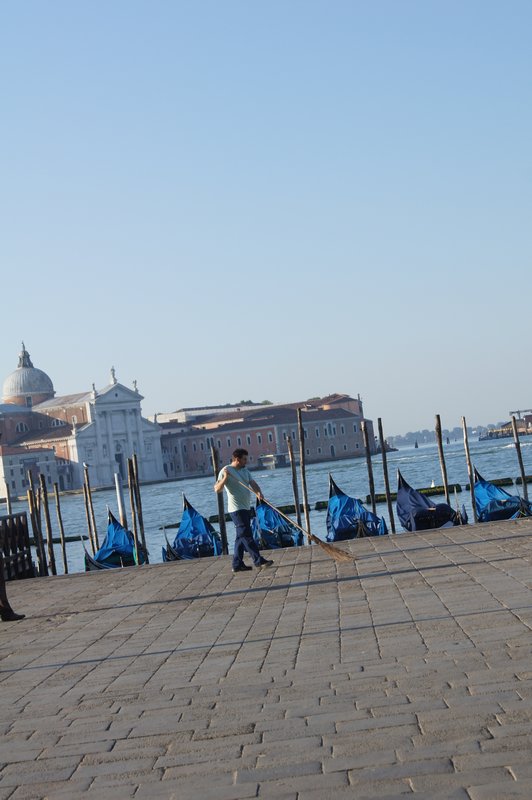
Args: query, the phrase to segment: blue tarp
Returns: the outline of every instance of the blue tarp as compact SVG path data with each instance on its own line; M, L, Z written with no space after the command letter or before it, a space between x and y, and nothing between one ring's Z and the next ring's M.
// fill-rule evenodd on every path
M256 507L256 515L252 523L253 533L255 539L260 548L267 549L274 549L286 547L299 546L303 545L303 533L285 519L274 509L264 502L258 501Z
M189 502L186 497L183 497L184 509L179 528L171 548L180 559L194 559L199 557L221 555L222 551L221 537L205 517L200 514ZM165 547L162 552L164 561L175 560Z
M455 511L445 503L436 504L410 486L398 470L398 489L396 507L399 520L406 531L426 530L463 524L467 524L467 515L463 507L461 513Z
M93 558L96 562L109 566L130 566L136 564L134 539L133 534L122 526L110 512L108 512L108 526L106 535L101 547L96 553ZM143 563L144 559L141 553L140 562Z
M377 516L366 509L360 500L350 497L340 490L330 475L329 477L329 498L327 512L327 541L337 541L351 539L360 536L371 536L384 535L388 533L387 527L384 518Z
M532 516L532 505L518 496L511 495L502 488L484 480L480 474L475 470L474 494L478 522L514 519L521 517Z

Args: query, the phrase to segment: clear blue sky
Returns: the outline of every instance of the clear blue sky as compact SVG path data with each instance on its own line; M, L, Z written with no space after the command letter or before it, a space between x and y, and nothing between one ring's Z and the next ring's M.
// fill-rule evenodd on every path
M532 175L532 4L528 2L335 1L189 2L168 1L14 2L0 4L0 252L2 275L2 377L14 368L22 338L37 365L49 372L60 394L106 384L112 363L122 383L138 379L146 414L191 405L247 399L285 401L337 391L362 394L369 417L382 416L389 434L432 425L435 411L451 427L463 412L475 424L503 418L511 408L532 406L530 354Z

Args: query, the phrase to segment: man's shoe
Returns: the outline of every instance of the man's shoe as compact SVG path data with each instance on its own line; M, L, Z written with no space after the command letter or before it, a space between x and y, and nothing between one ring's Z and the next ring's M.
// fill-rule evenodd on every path
M234 573L246 571L252 571L252 567L243 564L235 568L234 566L232 569L233 574Z
M264 568L268 567L273 566L274 562L273 560L263 559L261 561L256 567L258 569Z

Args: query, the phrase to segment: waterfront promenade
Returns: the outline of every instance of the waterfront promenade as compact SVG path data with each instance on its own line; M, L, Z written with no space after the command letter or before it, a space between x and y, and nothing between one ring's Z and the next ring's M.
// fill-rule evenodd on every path
M414 797L489 800L532 797L532 668L530 662L532 614L532 522L521 521L355 541L341 545L358 556L355 565L335 565L316 546L275 552L275 568L232 576L228 557L20 582L8 586L14 608L29 615L22 623L0 625L0 800L115 798L202 800L274 799L306 800Z

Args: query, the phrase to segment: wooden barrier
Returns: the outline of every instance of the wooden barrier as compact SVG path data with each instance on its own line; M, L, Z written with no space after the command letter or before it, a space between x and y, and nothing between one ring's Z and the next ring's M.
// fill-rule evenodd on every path
M6 516L0 517L0 550L3 556L5 575L6 580L35 577L36 572L32 557L26 512Z

